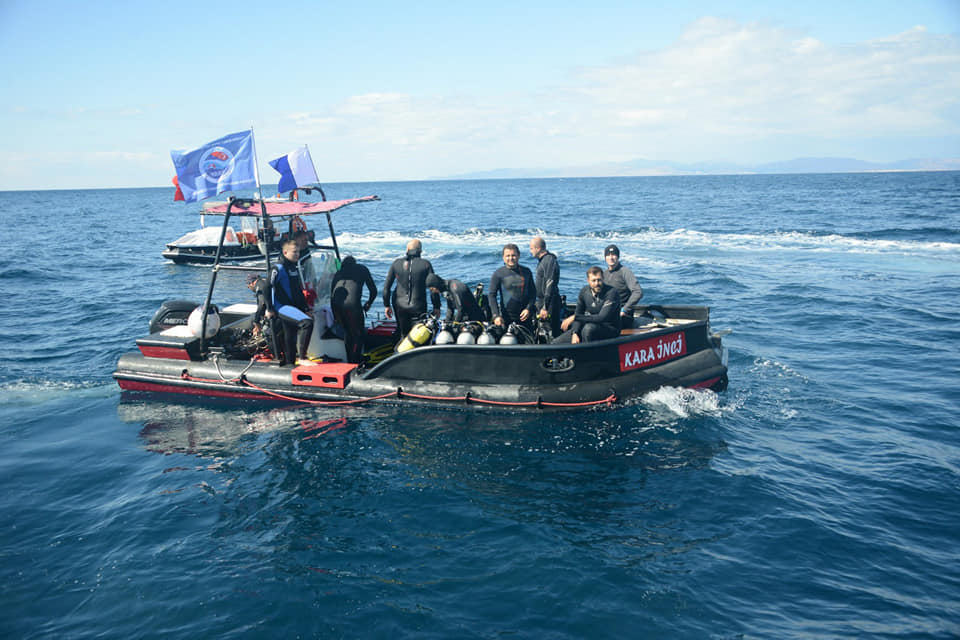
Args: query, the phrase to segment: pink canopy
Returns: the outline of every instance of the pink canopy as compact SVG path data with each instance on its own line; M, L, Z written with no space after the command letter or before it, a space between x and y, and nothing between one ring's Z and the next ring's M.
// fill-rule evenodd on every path
M372 195L353 199L313 202L285 201L265 201L268 216L284 216L307 215L332 212L341 208L355 203L375 201L379 200L378 196ZM252 207L242 206L238 203L231 208L231 215L262 216L260 201L255 201ZM228 203L222 202L205 203L203 213L208 214L226 214Z

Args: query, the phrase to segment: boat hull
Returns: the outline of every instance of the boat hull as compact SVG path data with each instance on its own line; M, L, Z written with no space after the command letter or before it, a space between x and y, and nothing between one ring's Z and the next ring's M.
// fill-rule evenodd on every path
M166 249L162 253L162 257L178 264L214 264L216 257L217 245L188 246L167 245ZM242 262L263 261L264 257L256 245L249 245L223 246L220 262ZM279 248L271 252L271 257L279 256Z
M664 386L723 389L728 378L724 351L718 339L710 335L707 320L691 320L682 325L657 327L594 343L530 345L431 345L396 354L365 372L341 363L285 367L275 363L233 360L214 354L199 359L175 357L153 344L145 353L132 353L121 356L114 376L123 390L188 394L215 397L329 404L359 404L375 401L492 408L558 410L617 405Z

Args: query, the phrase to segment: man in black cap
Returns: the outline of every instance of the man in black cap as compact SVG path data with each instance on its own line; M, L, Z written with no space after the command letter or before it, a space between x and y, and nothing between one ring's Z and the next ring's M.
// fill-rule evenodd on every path
M467 285L456 279L444 280L435 274L429 274L426 280L426 286L435 294L441 294L445 297L447 304L446 320L459 322L464 321L483 321L483 316L479 304Z
M625 329L634 328L634 307L643 296L643 291L632 271L620 262L620 250L615 244L609 244L604 251L604 257L608 268L603 274L603 281L617 290L620 296L621 306L620 316L621 328Z

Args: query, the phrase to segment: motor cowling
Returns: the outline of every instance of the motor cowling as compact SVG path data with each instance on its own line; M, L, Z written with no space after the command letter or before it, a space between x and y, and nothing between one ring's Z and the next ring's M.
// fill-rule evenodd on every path
M163 302L150 321L149 326L149 331L151 334L160 332L173 327L187 325L190 314L198 307L198 303L192 301L180 300L168 300Z

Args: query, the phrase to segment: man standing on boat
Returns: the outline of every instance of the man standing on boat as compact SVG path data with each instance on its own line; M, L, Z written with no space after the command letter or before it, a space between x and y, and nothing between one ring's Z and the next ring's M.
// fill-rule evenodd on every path
M427 292L426 277L434 272L431 263L421 257L422 247L420 240L413 239L408 242L405 256L397 259L393 262L388 272L384 286L383 302L387 319L396 316L400 339L407 335L418 317L427 312ZM430 294L434 316L440 316L440 298L438 294ZM395 281L397 286L395 291L391 291Z
M620 334L618 315L620 308L620 298L617 290L603 281L603 271L600 267L592 266L587 271L587 285L582 288L579 294L574 315L567 317L562 324L563 333L553 342L571 342L575 344L612 338Z
M558 287L560 274L556 255L546 250L545 240L538 236L530 240L529 248L532 257L539 259L536 271L536 306L540 320L548 320L553 337L560 335L561 311L560 296Z
M489 303L495 324L505 328L512 323L518 323L531 329L535 305L536 289L532 272L526 267L519 265L519 249L515 243L504 245L502 252L503 266L493 273L491 279L488 294Z
M446 320L458 322L465 321L483 321L483 315L480 307L470 288L461 281L456 279L444 280L435 274L430 274L427 278L426 283L431 292L444 295L447 305Z
M336 320L344 328L345 336L344 341L348 363L361 363L365 336L365 312L369 310L377 294L377 288L367 267L357 263L353 256L346 256L343 260L339 271L334 275L331 286L331 306ZM368 288L369 298L365 304L361 303L363 285Z
M604 255L608 268L603 274L603 281L617 290L619 294L621 306L620 319L620 327L626 329L634 328L634 307L643 296L643 291L632 271L620 262L620 249L612 243L605 248Z
M284 338L284 352L280 364L294 364L298 357L305 360L313 327L313 321L303 291L303 285L298 265L299 251L296 240L290 239L283 243L280 260L272 266L270 276L272 295L271 308L282 321Z

